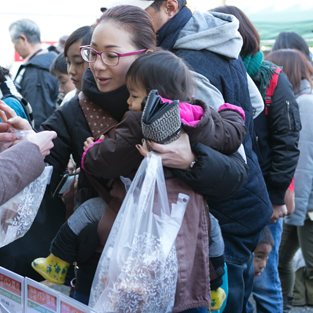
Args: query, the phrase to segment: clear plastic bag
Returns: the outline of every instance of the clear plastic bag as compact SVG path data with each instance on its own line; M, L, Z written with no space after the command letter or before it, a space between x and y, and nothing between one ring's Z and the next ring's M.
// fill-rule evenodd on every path
M26 187L18 194L12 198L0 207L0 247L4 246L25 235L25 234L30 228L36 216L45 192L47 184L49 184L53 168L52 166L46 166L41 175L34 181Z
M10 129L9 128L8 133L15 133L16 137L16 139L20 140L25 138L26 137L28 133L33 132L31 131L18 130L12 129L14 130ZM12 145L14 141L10 142L6 142L0 141L0 153L7 149Z
M150 313L171 312L174 305L178 269L175 245L175 241L182 222L189 199L187 195L177 194L177 203L172 203L170 211L161 159L161 157L151 152L142 162L131 185L113 226L99 262L92 287L89 305L98 312L131 312Z

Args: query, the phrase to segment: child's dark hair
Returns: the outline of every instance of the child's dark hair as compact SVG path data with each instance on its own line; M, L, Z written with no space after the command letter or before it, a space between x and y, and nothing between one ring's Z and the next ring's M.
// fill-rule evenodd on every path
M133 62L126 75L126 81L127 85L131 85L133 83L142 85L146 90L148 95L152 89L157 89L160 95L165 98L172 100L176 100L190 102L193 97L193 92L195 84L191 73L183 60L172 53L168 51L155 51L157 52L148 53L140 57L134 62Z
M78 41L81 41L81 45L90 45L92 34L92 26L83 26L74 31L68 38L65 43L64 48L64 57L66 58L69 47Z
M55 71L58 71L64 74L68 74L67 69L67 64L66 60L63 55L64 54L59 54L53 61L50 66L50 74L55 76Z
M272 235L271 232L267 226L266 226L264 230L263 234L259 242L258 241L258 245L262 244L263 243L271 245L273 248L274 246L274 240Z

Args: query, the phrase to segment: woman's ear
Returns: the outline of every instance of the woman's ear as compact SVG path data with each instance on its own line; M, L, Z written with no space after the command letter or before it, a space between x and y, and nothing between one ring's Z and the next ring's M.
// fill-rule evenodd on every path
M145 53L145 54L154 52L155 51L151 49L147 49Z

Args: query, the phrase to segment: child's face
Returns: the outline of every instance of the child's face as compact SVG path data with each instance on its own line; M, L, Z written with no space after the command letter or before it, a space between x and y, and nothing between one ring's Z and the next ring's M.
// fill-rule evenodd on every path
M130 95L127 101L127 102L129 106L129 110L141 111L141 104L144 98L148 96L146 91L145 88L141 87L140 88L135 86L129 86L127 85Z
M55 70L55 75L58 81L59 85L59 92L65 96L66 94L76 88L75 87L75 86L70 78L68 74L63 73L57 70Z
M266 263L268 259L268 257L272 249L272 245L266 243L262 243L258 245L254 252L254 271L255 275L253 276L260 276L266 265Z
M82 81L83 75L86 69L88 68L89 64L82 59L80 52L81 40L72 44L69 48L67 52L66 58L67 66L68 73L73 83L78 90L81 90Z

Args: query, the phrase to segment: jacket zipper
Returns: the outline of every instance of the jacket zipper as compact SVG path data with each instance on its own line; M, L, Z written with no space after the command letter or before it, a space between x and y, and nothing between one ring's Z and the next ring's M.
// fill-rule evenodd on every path
M287 115L289 126L289 130L291 130L291 126L290 111L290 102L288 101L286 101L287 107Z

